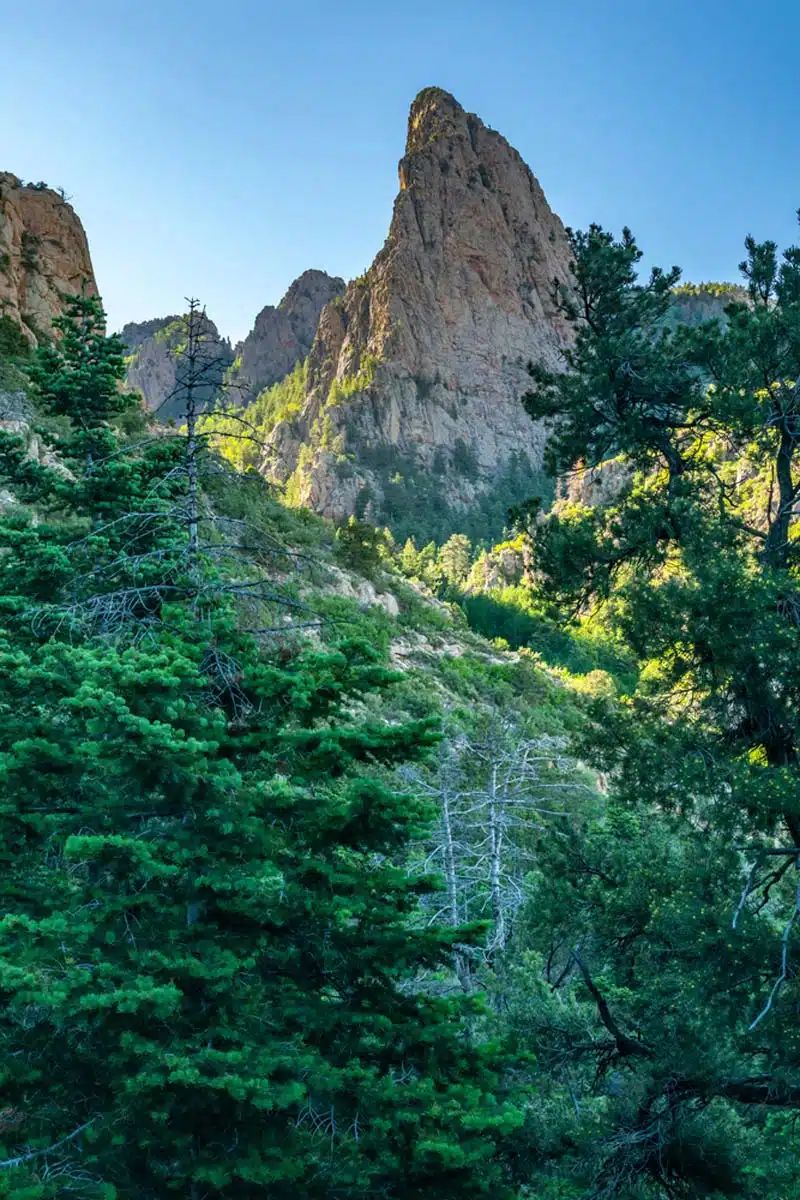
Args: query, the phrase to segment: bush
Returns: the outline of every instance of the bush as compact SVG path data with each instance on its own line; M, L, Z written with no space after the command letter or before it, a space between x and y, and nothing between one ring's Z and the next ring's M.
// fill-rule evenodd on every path
M517 586L493 590L490 594L463 595L460 602L471 629L489 639L503 638L514 649L528 648L537 652L547 665L567 670L571 675L589 675L595 671L606 672L619 682L622 690L628 690L635 677L635 665L629 654L622 652L602 630L579 625L573 628L562 628L536 607L535 597L526 587Z
M15 320L6 314L0 316L0 357L14 359L26 358L30 356L31 347L20 326Z
M454 445L453 456L453 470L471 480L475 480L478 476L479 470L478 461L474 452L461 438L457 438Z
M369 523L351 516L347 522L339 526L336 533L335 546L336 556L343 565L368 577L373 578L388 550L386 534Z

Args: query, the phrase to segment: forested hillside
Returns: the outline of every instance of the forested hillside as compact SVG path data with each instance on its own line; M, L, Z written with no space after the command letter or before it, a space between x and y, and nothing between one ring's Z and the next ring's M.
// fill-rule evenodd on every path
M571 330L560 369L535 365L522 404L549 432L550 496L519 494L500 545L459 534L431 542L409 523L394 533L354 517L332 525L252 469L261 433L240 414L208 422L197 410L208 325L193 305L175 340L175 428L159 427L122 383L125 346L107 333L98 299L76 295L39 348L7 336L0 365L0 736L2 895L0 922L0 1195L16 1199L129 1197L514 1198L657 1200L764 1196L800 1200L794 1119L800 1103L796 960L800 848L800 647L796 507L800 484L800 251L747 240L743 285L720 320L679 325L668 318L679 273L637 274L641 253L627 230L619 240L596 226L568 235L573 273L554 299ZM268 422L304 389L302 370L256 402ZM586 471L606 479L587 504Z

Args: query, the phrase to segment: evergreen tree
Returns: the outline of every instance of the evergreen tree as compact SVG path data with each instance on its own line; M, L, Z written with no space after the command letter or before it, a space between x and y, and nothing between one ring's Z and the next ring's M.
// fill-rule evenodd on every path
M431 541L419 550L417 564L419 578L436 592L441 582L441 573L439 569L437 560L438 556L436 543Z
M185 494L184 449L177 439L160 436L138 438L131 454L119 429L112 424L136 416L137 397L120 389L124 368L120 339L104 336L105 318L97 297L71 297L65 315L54 322L61 338L40 347L29 369L39 422L33 429L41 450L37 456L19 435L0 430L0 468L18 504L0 524L0 545L8 551L0 559L0 583L6 611L14 610L26 620L78 628L86 624L114 627L128 617L142 621L178 583L174 576L186 549L175 539L175 510Z
M469 540L464 534L453 534L441 547L438 554L438 565L444 578L451 587L457 589L461 588L465 582L470 569L471 561L471 545Z
M603 614L638 658L641 684L622 705L601 703L583 752L607 771L615 792L611 812L601 823L579 822L570 839L542 846L547 862L533 921L556 990L580 998L595 1012L596 1029L589 1042L562 1010L537 1025L539 1055L566 1064L591 1095L609 1098L588 1108L606 1134L592 1133L595 1196L764 1195L764 1148L754 1138L769 1107L795 1109L800 1105L800 1049L796 1029L795 933L800 907L795 868L800 859L800 634L795 504L800 493L800 250L790 247L779 262L775 243L747 240L748 301L729 305L726 322L670 331L665 318L678 271L635 274L642 253L627 230L620 241L594 225L587 233L571 233L575 287L561 299L576 332L561 375L536 367L526 405L533 418L554 421L553 465L563 471L616 459L617 495L595 508L565 502L532 530L534 566L544 594L557 609Z
M357 520L354 516L350 516L347 521L342 523L336 531L336 545L339 556L345 565L371 577L379 567L383 558L388 552L388 545L385 533L368 522Z
M419 556L413 539L409 537L404 544L399 557L400 566L403 573L408 577L412 578L417 576L419 571Z
M241 629L236 604L216 559L201 560L201 577L186 567L190 530L172 511L187 487L181 439L167 435L121 449L109 419L131 402L117 393L116 346L98 335L99 309L80 304L60 343L39 356L35 374L42 405L67 425L55 446L65 458L46 466L29 458L21 440L2 439L2 477L28 509L10 509L1 519L3 586L0 613L0 846L1 850L0 1003L0 1194L23 1200L75 1193L88 1197L394 1197L504 1195L496 1144L519 1120L503 1091L496 1054L465 1037L466 1001L425 996L417 975L449 960L458 931L414 928L411 913L430 882L411 883L402 865L406 844L427 828L426 806L386 789L385 768L423 753L436 738L428 722L387 726L357 718L355 703L394 679L363 645L269 654ZM134 596L115 625L58 620L67 602L94 614L99 597L118 611L123 592ZM140 552L129 552L135 522L143 522ZM29 621L31 606L51 619Z
M30 345L27 338L18 324L5 312L0 317L0 358L7 359L28 359L30 352Z

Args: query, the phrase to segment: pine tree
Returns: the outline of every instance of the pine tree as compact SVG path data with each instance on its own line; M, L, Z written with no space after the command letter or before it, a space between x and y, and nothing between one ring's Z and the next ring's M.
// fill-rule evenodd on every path
M800 1046L796 1034L797 977L793 965L800 900L795 871L800 857L800 629L795 505L800 491L800 249L790 248L779 262L775 243L746 240L749 301L730 304L725 322L671 330L667 315L678 269L637 278L641 252L627 229L620 241L596 226L570 236L575 263L573 291L561 299L576 332L561 375L536 367L526 405L532 417L554 421L553 465L562 471L599 466L617 479L616 495L594 508L566 502L532 529L534 568L546 598L565 614L583 611L608 622L639 660L640 686L622 705L600 703L582 752L606 771L614 791L608 818L544 848L549 862L534 921L543 946L550 946L549 977L563 993L582 998L595 1012L594 1044L557 1012L537 1051L552 1055L558 1045L590 1094L614 1086L606 1141L593 1130L595 1195L628 1195L646 1179L656 1196L752 1194L747 1181L761 1106L795 1109L800 1105Z
M76 629L88 624L115 626L126 614L141 620L156 610L163 595L173 592L183 550L176 538L174 508L184 494L183 448L177 440L158 435L133 438L133 453L117 424L136 415L137 397L120 389L124 368L121 341L104 335L105 318L97 297L71 297L64 316L54 322L61 338L40 347L29 369L39 421L33 431L40 444L40 455L33 455L24 438L10 432L0 431L0 468L18 505L0 525L0 544L10 551L0 559L0 581L5 607L50 628L66 624Z
M413 539L410 536L405 542L400 553L400 566L403 573L408 577L413 578L417 576L419 572L419 555Z

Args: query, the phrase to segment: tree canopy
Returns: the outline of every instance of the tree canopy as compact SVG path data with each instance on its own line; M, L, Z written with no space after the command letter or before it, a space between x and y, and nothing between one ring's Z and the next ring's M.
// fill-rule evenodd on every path
M627 229L619 240L598 226L571 234L575 286L560 299L575 331L562 373L533 368L527 411L553 423L553 464L572 483L571 496L530 529L537 592L566 620L598 615L636 656L639 683L627 698L598 701L581 743L587 759L606 771L612 807L549 851L549 875L536 916L540 947L549 947L548 976L558 991L574 991L595 1009L595 1030L587 1040L562 1012L536 1038L542 1054L594 1076L594 1095L605 1093L604 1133L595 1143L594 1196L645 1195L648 1179L659 1197L782 1194L777 1149L788 1127L767 1117L768 1110L796 1110L800 1102L800 1053L795 1020L799 994L794 965L800 857L800 636L796 510L800 479L800 249L746 239L747 297L728 306L725 323L710 320L694 328L669 328L664 320L678 270L636 274L642 252ZM588 468L615 472L612 498L595 506L580 502L580 476ZM773 1184L764 1183L764 1144L773 1155Z

